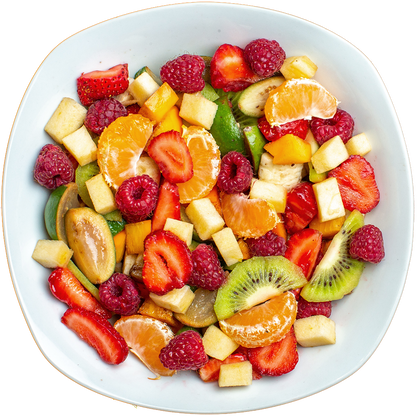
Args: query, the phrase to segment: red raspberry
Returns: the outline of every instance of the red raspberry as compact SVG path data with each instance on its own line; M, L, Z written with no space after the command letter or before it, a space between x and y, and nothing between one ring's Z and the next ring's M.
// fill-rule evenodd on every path
M280 126L271 126L267 120L265 116L258 119L258 127L266 140L271 141L277 140L283 136L287 134L292 134L304 140L308 134L309 124L308 120L301 119L279 125Z
M287 55L276 40L260 39L254 40L247 45L244 50L244 56L254 72L259 75L266 78L271 76L275 73L279 71Z
M143 175L130 178L124 181L115 194L116 203L123 216L128 223L132 223L145 220L153 211L155 209L158 197L158 185L152 178L145 174Z
M185 54L173 60L169 61L163 65L160 71L161 80L168 83L174 90L189 93L194 93L200 91L204 88L205 84L202 74L205 69L205 63L202 57L195 55Z
M372 263L377 263L381 262L385 255L383 237L381 230L373 225L369 224L363 226L354 233L351 239L349 255L354 259L357 259Z
M209 290L216 290L222 285L226 277L225 273L221 266L220 262L216 253L212 246L205 244L199 244L196 249L192 251L191 256L193 264L193 272L187 284Z
M135 103L133 104L131 104L126 107L127 112L128 116L130 114L138 114L140 109L140 108L139 104Z
M106 127L119 117L127 116L128 112L121 102L113 98L108 98L95 101L88 109L84 123L87 129L98 135L100 135Z
M286 242L284 238L276 234L272 231L270 231L258 238L249 238L245 240L249 248L250 252L252 256L273 256L284 255L286 250Z
M116 314L125 315L131 315L136 313L140 304L141 298L133 280L128 276L122 273L113 273L113 275L105 282L100 285L99 290L99 296L101 301L105 307Z
M34 170L34 178L40 185L45 187L48 189L53 190L62 185L65 185L74 181L75 173L73 165L68 157L65 153L58 145L48 144L43 146L36 160Z
M298 300L297 313L296 319L300 319L305 318L316 315L323 315L329 318L332 310L332 306L330 301L324 302L309 302L300 296Z
M229 194L244 192L249 188L252 180L253 174L251 162L240 153L236 151L232 151L223 156L221 163L221 168L218 177L217 186L223 191Z
M332 118L328 119L324 119L313 117L310 124L310 128L315 138L320 145L332 138L339 135L345 144L352 137L354 126L354 121L350 114L343 110L337 109L336 113Z
M197 370L206 364L208 360L208 357L205 352L201 337L195 330L186 330L169 341L168 345L162 348L159 356L160 360L164 367L173 370Z

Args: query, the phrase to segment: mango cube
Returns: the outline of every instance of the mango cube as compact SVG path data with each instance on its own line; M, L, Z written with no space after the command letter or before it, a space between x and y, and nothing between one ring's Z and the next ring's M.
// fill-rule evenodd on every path
M218 327L214 325L210 325L207 329L203 336L202 340L206 354L211 357L216 358L222 361L235 351L239 346L235 341L221 331Z
M182 131L183 120L181 118L179 114L179 108L175 105L168 111L164 117L156 126L154 130L153 135L155 137L164 132L173 130L181 133Z
M252 374L252 364L248 361L242 361L242 362L223 364L220 366L220 370L218 382L219 387L226 387L247 386L252 384L253 375Z
M189 246L191 245L194 227L193 224L187 222L174 219L168 217L164 226L164 230L170 231L177 236Z
M160 86L146 71L141 74L133 81L130 84L128 90L130 93L141 107L151 95L157 91Z
M117 209L115 198L112 191L104 179L103 175L100 173L85 182L88 192L95 209L97 213L104 215L109 213Z
M38 240L38 241L32 254L32 258L36 261L43 266L47 268L66 267L72 256L73 252L63 241L59 240Z
M238 242L231 228L226 227L212 235L213 240L217 247L221 255L228 266L232 265L243 260L243 254L240 247Z
M315 196L318 208L318 217L321 222L332 220L336 218L343 217L345 216L345 209L342 200L338 184L336 178L332 177L318 183L313 184L313 189Z
M150 298L159 306L167 309L177 313L185 313L193 301L195 297L194 293L188 285L186 285L179 289L174 289L167 293L163 295L157 295L154 293L150 293Z
M130 223L125 225L126 235L126 250L127 254L140 254L144 252L144 241L147 235L151 233L152 223L151 225L151 220L145 220L143 221L134 223Z
M321 232L322 236L326 239L330 239L334 237L340 230L345 220L345 216L340 216L342 217L335 218L331 220L321 222L317 216L309 223L309 228L314 229Z
M118 233L113 237L116 253L116 263L120 263L123 261L126 245L126 232L124 229Z
M280 71L285 79L300 78L312 78L315 74L318 68L316 64L309 58L304 55L302 56L296 56L288 57L285 59Z
M295 334L298 344L304 347L312 347L332 344L336 344L336 329L334 321L322 315L315 315L307 318L297 319L294 324L294 328Z
M351 155L358 155L363 156L370 152L372 148L370 143L367 137L363 132L352 137L348 140L346 144L346 148L350 156Z
M191 124L199 126L209 130L212 125L218 108L217 104L211 101L204 97L201 93L197 93L189 94L185 93L182 99L179 116Z
M273 163L281 165L292 164L300 164L309 162L311 158L311 145L302 139L292 134L283 135L280 139L267 143L264 147L264 149L274 156Z
M174 106L178 99L178 97L174 90L165 82L147 99L139 111L139 113L150 120L160 122L171 108Z
M326 172L335 168L338 166L350 156L340 136L335 136L321 145L321 147L315 152L311 158L312 164L317 174L320 174Z
M250 189L249 198L254 199L263 199L272 204L274 207L277 213L284 213L285 211L287 195L287 189L283 185L255 179L253 181Z

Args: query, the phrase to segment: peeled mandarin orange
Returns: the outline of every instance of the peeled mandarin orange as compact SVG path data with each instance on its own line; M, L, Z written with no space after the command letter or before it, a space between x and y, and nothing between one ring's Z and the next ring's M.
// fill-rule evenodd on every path
M124 338L130 349L146 366L152 372L156 375L163 376L172 376L175 372L164 367L159 358L159 354L162 348L166 346L170 340L174 337L174 333L166 323L153 318L141 315L132 315L128 316L124 316L115 322L114 327L120 334Z
M141 155L153 131L154 122L139 114L131 114L125 117L119 117L106 128L101 135L98 141L97 152L97 162L104 177L109 186L116 190L127 179L138 175L139 170L137 165Z
M266 201L261 199L250 199L244 194L239 194L222 194L221 199L221 204L224 220L227 226L232 229L233 233L239 237L246 238L258 238L274 228L278 220L277 214L274 207Z
M291 328L296 318L297 310L297 302L293 293L287 291L280 295L276 296L261 304L240 312L227 319L218 322L222 331L237 343L242 346L248 348L262 347L277 342L285 336Z
M326 119L333 117L336 112L338 100L320 84L313 79L301 78L287 80L275 89L271 91L265 105L265 116L268 122L272 125L278 125L301 119L311 119L311 117L317 117Z
M216 184L218 175L220 171L221 161L220 151L216 142L212 135L204 128L196 126L187 127L183 126L183 136L189 149L193 163L193 177L187 182L177 184L178 186L181 204L187 204L194 200L207 196Z

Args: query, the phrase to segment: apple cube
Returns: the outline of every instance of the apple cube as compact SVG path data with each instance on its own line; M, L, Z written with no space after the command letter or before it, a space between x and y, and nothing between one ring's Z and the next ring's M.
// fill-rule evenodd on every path
M145 117L149 118L150 120L160 122L171 108L175 105L178 99L178 96L172 88L165 82L146 100L139 111L139 113Z
M244 361L240 362L225 364L221 364L220 369L218 383L219 387L225 387L246 386L251 385L253 377L252 372L252 364L248 361Z
M218 359L222 361L235 351L239 346L237 343L224 333L215 325L210 325L205 332L202 340L205 351L208 356Z
M106 182L102 174L101 173L86 181L85 184L94 207L95 211L100 214L104 215L116 210L117 208L115 198L112 191Z
M306 56L292 56L285 59L283 64L279 70L286 79L299 78L312 78L315 74L318 68L311 59Z
M32 258L36 261L43 266L47 268L66 267L72 256L73 252L63 241L59 240L38 240L38 241L32 254Z
M326 172L335 168L338 166L350 156L340 136L336 136L324 143L314 154L311 158L312 164L315 170L318 174Z
M62 144L62 139L80 128L83 124L87 111L87 109L72 98L64 97L56 109L47 123L44 129L57 143Z
M187 216L194 226L198 235L201 240L207 240L215 233L219 231L224 227L225 223L213 204L210 199L206 197L207 198L202 198L191 201L185 210Z
M130 93L134 98L141 107L145 102L151 95L157 91L160 86L147 72L143 72L130 84L128 89Z
M285 211L287 195L287 190L284 186L280 184L276 184L262 180L258 180L254 179L250 189L249 198L254 199L263 199L265 200L273 205L277 213L284 213Z
M351 155L358 155L363 156L370 152L372 148L370 143L368 139L364 133L360 133L360 134L354 136L349 139L346 144L346 148L350 156Z
M167 293L163 295L157 295L154 293L149 294L150 298L159 306L177 313L185 313L193 301L195 296L194 292L191 289L188 285L186 285L179 289L174 289Z
M212 235L213 240L217 247L221 255L228 266L232 265L243 260L243 254L241 250L238 242L231 228L226 227Z
M318 208L318 217L321 222L332 220L340 217L345 216L345 209L342 200L338 184L336 178L332 177L325 180L321 182L313 184L313 189L315 196Z
M130 223L125 225L126 235L126 250L127 254L140 254L144 252L144 241L147 235L151 233L152 224L151 220L146 220L134 223Z
M311 158L311 145L300 138L292 134L286 134L278 140L267 143L264 147L264 149L274 156L273 163L281 165L294 164L300 164L309 162Z
M298 344L304 347L312 347L332 344L336 344L336 329L334 321L322 315L317 315L295 320L294 327L295 334Z
M184 221L172 219L173 218L167 218L164 226L164 230L170 231L177 236L187 244L187 246L190 246L192 241L194 227L193 224Z
M187 121L192 125L200 126L208 130L211 128L215 116L217 111L217 104L211 101L206 98L200 93L195 93L191 94L185 93L183 96L179 113L180 117Z

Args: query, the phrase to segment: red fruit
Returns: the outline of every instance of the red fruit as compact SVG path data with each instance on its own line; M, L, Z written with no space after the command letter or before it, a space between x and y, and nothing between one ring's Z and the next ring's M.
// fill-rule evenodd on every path
M217 381L219 379L220 367L221 365L247 361L247 357L243 354L239 353L234 353L229 356L223 361L214 358L210 358L206 364L197 371L202 381L207 382Z
M355 232L351 239L349 253L352 258L357 259L376 264L382 261L385 256L383 237L381 230L373 225L369 224L365 225Z
M127 113L130 114L138 114L140 109L140 106L136 103L132 104L131 104L127 106L126 107Z
M287 249L285 253L285 257L301 268L307 280L309 280L317 263L317 259L321 249L322 235L319 231L312 229L306 228L291 235L287 242Z
M271 126L267 120L265 116L258 119L258 127L266 140L271 141L277 140L283 136L287 134L291 134L296 136L304 140L308 134L309 124L308 120L301 119L279 125L280 126Z
M94 313L83 309L74 308L69 308L61 318L61 322L74 332L84 341L96 350L102 360L109 364L120 364L127 358L129 349L125 341L117 331L112 326L109 321Z
M285 337L279 341L270 345L264 347L250 348L247 350L248 358L251 363L254 370L263 376L280 376L293 370L297 364L299 358L297 348L297 343L293 327L292 327Z
M284 224L288 234L292 234L305 228L317 214L318 210L312 184L308 182L301 182L288 192L287 197L287 203L284 218Z
M74 308L78 307L95 313L106 319L111 318L112 313L103 307L97 299L93 297L91 293L84 288L84 287L69 269L60 267L55 269L50 275L48 279L49 286L52 293L57 299L67 304L69 307Z
M272 231L270 231L258 238L249 238L245 240L249 248L249 250L252 256L273 256L284 255L286 248L286 241L283 237L276 234Z
M181 136L179 132L173 130L171 131L165 132L153 138L150 142L147 149L148 154L157 164L161 172L165 179L172 183L183 183L191 179L193 175L193 164L190 152L185 141Z
M181 220L180 209L180 200L178 186L165 180L159 189L159 194L157 203L152 219L152 231L163 229L166 221L169 218L177 220Z
M143 281L149 290L158 295L163 295L173 289L178 288L182 288L188 281L191 275L193 268L191 253L185 242L169 231L157 230L148 235L145 240L144 245L145 249L144 254L144 263L142 272Z
M244 58L244 51L240 47L228 44L223 44L215 52L211 61L210 68L210 74L212 86L215 88L220 88L227 92L231 91L236 92L244 89L262 78L253 72L249 65Z
M229 194L236 193L240 193L245 191L250 187L253 176L252 166L249 160L240 153L236 151L232 151L223 156L221 163L221 167L217 181L217 185L219 189Z
M364 215L369 212L378 205L380 198L380 193L375 178L374 170L370 163L364 157L357 155L352 155L345 161L336 168L329 172L328 177L336 177L343 202L345 208L350 211L357 209Z
M87 106L91 105L94 101L105 98L116 96L124 92L129 87L128 72L128 64L119 64L105 71L98 70L87 73L83 73L77 80L77 90L80 101L82 105Z
M307 302L304 298L300 297L297 303L297 314L296 319L300 319L305 318L316 315L323 315L327 317L330 317L332 309L331 301L325 302Z

